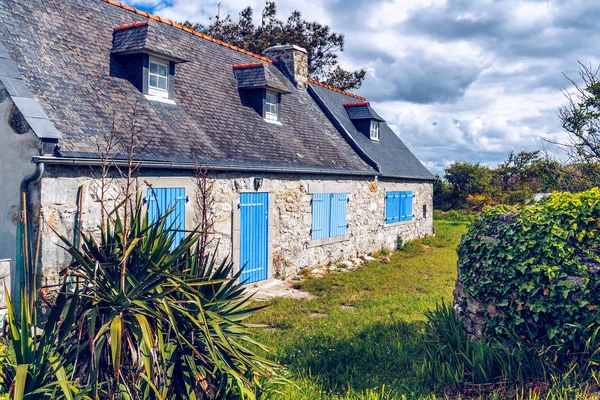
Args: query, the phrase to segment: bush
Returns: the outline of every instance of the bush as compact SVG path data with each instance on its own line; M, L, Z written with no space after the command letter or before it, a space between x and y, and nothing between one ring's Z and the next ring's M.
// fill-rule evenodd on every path
M472 212L480 212L485 208L490 206L497 205L497 202L493 199L491 195L487 194L468 194L466 200L466 205L468 210Z
M501 206L483 212L462 239L458 249L459 261L459 277L467 294L483 304L486 322L483 334L492 339L504 338L508 328L524 338L529 338L541 347L554 349L557 360L581 350L585 341L585 332L592 332L600 320L597 308L600 303L600 291L596 289L600 283L600 250L600 189L596 188L579 194L555 193L546 201L516 208Z
M396 241L396 249L397 251L401 251L404 250L406 243L403 239L401 235L398 235Z

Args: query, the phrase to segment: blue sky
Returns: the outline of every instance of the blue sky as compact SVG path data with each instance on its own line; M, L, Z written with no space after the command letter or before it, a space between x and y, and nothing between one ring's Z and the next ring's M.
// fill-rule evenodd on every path
M531 150L544 148L561 156L561 152L541 140L562 141L566 139L558 118L558 108L566 102L561 90L569 85L563 74L577 78L578 61L596 66L600 57L600 30L597 23L600 16L600 2L579 0L536 1L446 0L309 0L299 1L281 0L277 2L280 18L285 18L294 10L299 10L305 18L326 24L346 36L346 50L340 56L341 65L350 69L364 68L368 72L363 87L356 92L366 97L426 166L436 174L453 161L483 162L492 166L505 159L509 151ZM190 20L205 23L216 14L218 0L126 0L129 4L175 20ZM252 6L258 19L265 0L221 0L221 14L230 14L235 18L244 7Z

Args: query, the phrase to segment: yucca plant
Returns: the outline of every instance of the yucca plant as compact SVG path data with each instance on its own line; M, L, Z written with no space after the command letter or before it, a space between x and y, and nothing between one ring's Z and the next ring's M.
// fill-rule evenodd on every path
M191 232L177 245L173 246L174 234L166 224L167 213L156 222L149 222L139 199L126 213L118 206L100 232L99 239L84 234L81 250L76 249L66 237L60 237L74 261L64 272L65 279L76 277L78 294L67 295L68 300L76 302L75 313L76 327L65 337L63 346L69 351L66 358L73 362L71 378L90 388L93 398L126 399L204 399L229 397L253 399L253 386L261 376L269 376L276 364L257 354L257 349L267 350L252 338L251 326L244 321L260 307L250 307L230 261L217 262L214 256L200 260L197 254L198 233Z
M71 334L74 327L75 307L77 303L77 292L73 293L68 301L63 288L57 296L54 306L48 315L43 329L39 328L37 310L30 311L28 296L22 295L20 316L17 315L7 290L7 321L9 329L9 336L14 352L14 359L5 357L2 361L1 377L3 382L7 387L12 399L19 400L50 399L65 399L69 400L87 398L86 394L87 390L80 388L78 383L69 379L68 374L72 368L72 364L62 356L65 350L65 338Z

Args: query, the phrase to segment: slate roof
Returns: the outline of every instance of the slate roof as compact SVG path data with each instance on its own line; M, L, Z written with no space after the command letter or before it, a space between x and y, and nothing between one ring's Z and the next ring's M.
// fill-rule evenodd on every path
M348 115L351 120L368 119L374 119L382 122L386 121L378 115L368 102L360 102L356 103L347 103L343 105L346 110Z
M310 83L309 90L315 99L322 107L331 119L344 131L349 135L349 141L357 147L357 151L362 152L369 158L375 162L384 177L389 177L425 180L435 180L434 176L428 171L385 122L380 122L380 134L379 141L372 141L364 134L357 130L347 111L350 108L360 108L358 107L344 107L349 103L356 103L356 99L343 93L330 90L320 85Z
M150 101L126 79L124 67L111 56L114 28L149 20L147 15L117 3L118 7L101 0L0 0L0 43L5 47L22 79L49 119L63 136L59 141L61 157L89 157L97 154L97 143L112 129L113 121L117 121L118 135L126 135L122 128L131 123L133 114L143 142L143 159L158 161L192 162L192 151L212 162L228 165L278 167L302 170L339 171L376 174L374 170L351 146L326 116L306 90L299 89L268 59L216 41L172 23L150 22L148 33L154 32L159 40L153 43L178 55L184 54L189 63L177 64L175 78L175 105ZM263 68L278 79L290 93L281 95L281 126L267 123L250 107L242 105L232 65L253 63L259 59L265 63Z

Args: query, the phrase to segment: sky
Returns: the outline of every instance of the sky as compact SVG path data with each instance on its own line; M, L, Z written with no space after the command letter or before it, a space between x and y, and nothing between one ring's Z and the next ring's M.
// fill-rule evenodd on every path
M441 174L446 166L455 161L481 162L493 167L504 160L510 151L545 150L560 158L562 151L548 142L565 142L566 136L560 125L558 109L567 102L561 90L571 86L566 77L577 79L580 62L596 67L600 58L600 2L592 0L523 1L519 0L278 0L278 16L283 20L294 10L300 11L305 19L326 24L346 38L345 50L339 57L341 66L347 69L365 69L367 73L363 86L356 93L364 96L422 162L435 174ZM265 0L127 0L129 4L177 21L188 20L205 23L216 14L220 2L221 15L231 14L234 19L245 6L252 6L258 19Z

